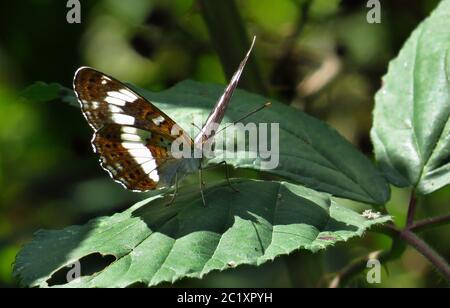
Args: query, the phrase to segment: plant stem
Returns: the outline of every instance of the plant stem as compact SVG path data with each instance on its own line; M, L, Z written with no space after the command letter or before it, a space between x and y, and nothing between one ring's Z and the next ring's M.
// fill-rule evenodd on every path
M351 264L338 273L329 286L333 288L339 287L344 285L354 276L365 270L367 262L370 258L377 257L380 262L387 262L395 259L401 256L406 247L406 243L414 248L431 262L436 269L439 270L447 281L450 281L450 267L446 260L436 252L425 242L415 235L412 231L421 231L429 227L441 225L450 221L450 215L447 215L425 219L414 223L400 231L394 224L387 224L375 227L374 231L380 233L387 235L393 239L393 243L389 251L380 251L369 255ZM414 209L407 212L410 213L414 212ZM413 203L413 208L416 206Z
M419 238L412 232L408 230L404 230L400 233L400 237L424 256L442 273L446 280L450 282L450 267L444 258L437 253L425 242Z
M296 93L296 87L298 83L298 74L297 70L299 55L296 54L296 43L298 38L301 34L307 22L310 8L313 1L311 0L306 0L298 3L297 7L299 12L300 12L291 32L287 35L279 49L279 54L278 58L274 64L270 76L270 81L271 85L284 100L287 103L295 97Z
M410 201L409 203L407 217L406 224L406 228L410 228L410 226L414 223L414 219L416 210L417 200L414 189L411 193L410 197Z
M299 5L301 14L300 14L293 30L286 39L284 43L284 47L282 48L283 54L281 58L286 58L292 53L295 46L295 41L303 30L308 20L308 16L312 2L312 0L308 0L303 2Z
M329 285L329 288L338 288L346 285L351 278L356 275L363 271L367 268L367 262L371 259L377 259L379 260L384 257L388 255L389 251L376 251L369 254L369 255L354 262L349 265L336 275Z
M399 258L403 253L406 248L405 242L399 241L397 238L393 240L390 250L378 251L373 252L362 258L354 262L345 268L339 273L335 277L329 285L329 288L336 288L344 286L356 275L367 269L367 262L372 259L378 259L382 263L390 261Z
M400 231L393 222L389 222L383 225L376 226L371 230L374 232L383 234L388 236L391 238L395 238L399 236Z
M219 56L227 78L230 79L247 51L250 44L245 27L234 0L200 0L201 10L210 35L211 40ZM242 76L240 83L241 87L247 90L264 95L268 93L262 78L258 67L253 56L251 56L246 67L246 71Z
M410 231L420 232L424 230L432 227L436 227L450 222L450 214L447 215L434 217L433 217L420 220L412 224L409 228Z

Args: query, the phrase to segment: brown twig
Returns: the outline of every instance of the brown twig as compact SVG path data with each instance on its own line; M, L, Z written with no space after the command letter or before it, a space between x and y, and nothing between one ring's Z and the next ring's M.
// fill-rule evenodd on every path
M414 219L416 210L417 200L414 189L411 193L410 198L407 215L406 228L408 228L414 223Z
M400 237L406 242L429 260L433 264L436 269L440 271L442 275L446 278L446 280L450 282L450 267L446 260L430 247L428 244L418 237L412 232L408 230L404 230L400 233Z
M447 223L450 221L450 215L436 217L425 219L414 223L414 219L417 203L417 199L413 190L410 199L407 217L407 223L404 229L399 229L394 223L388 223L382 226L375 227L374 231L387 235L393 239L393 243L390 250L386 251L380 251L374 252L363 258L351 264L338 273L328 287L335 288L345 285L352 277L358 274L366 269L368 260L375 257L381 262L387 262L399 257L403 252L407 244L409 245L429 260L432 265L442 274L447 281L450 281L450 267L447 261L435 251L425 242L412 232L418 232L428 228Z
M427 218L418 221L412 224L409 228L410 231L419 232L432 227L437 227L450 222L450 214L446 215L440 216L435 217Z
M389 251L376 251L371 253L365 257L358 260L349 265L345 268L337 275L334 278L329 285L329 288L337 288L341 286L346 285L349 280L355 275L361 272L367 268L367 262L372 259L376 259L380 260L389 254Z
M404 242L398 240L398 238L394 238L391 247L389 250L378 251L372 252L365 257L358 260L354 262L345 268L339 273L334 278L329 285L329 288L336 288L344 286L350 281L352 277L358 274L367 269L367 265L368 261L372 259L376 259L383 263L396 259L401 256L406 248Z

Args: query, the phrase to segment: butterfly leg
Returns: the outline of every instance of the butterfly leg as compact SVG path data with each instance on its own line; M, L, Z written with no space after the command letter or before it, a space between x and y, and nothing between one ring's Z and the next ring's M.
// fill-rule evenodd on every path
M202 129L194 123L193 122L190 124L196 128L201 132Z
M228 184L233 191L238 192L239 192L239 189L238 189L232 185L230 179L229 174L229 170L228 165L226 161L222 161L219 165L224 164L225 166L226 173L226 177Z
M168 206L172 205L178 192L178 173L175 173L175 189L172 197L170 201L166 206Z
M206 208L206 203L205 201L203 189L204 189L205 184L203 180L203 177L202 168L199 168L199 175L200 191L203 203L203 204Z
M215 165L211 166L209 166L203 169L210 169L223 165L225 165L226 177L227 182L231 189L236 192L239 192L239 190L231 184L229 173L229 170L228 165L226 161L223 161Z

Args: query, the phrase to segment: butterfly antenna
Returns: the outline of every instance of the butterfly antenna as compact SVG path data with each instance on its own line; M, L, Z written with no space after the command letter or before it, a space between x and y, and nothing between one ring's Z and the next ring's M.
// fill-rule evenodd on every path
M192 122L191 125L198 129L200 132L201 130L201 128L199 126Z
M216 134L217 134L222 131L226 129L232 125L234 125L238 123L256 113L266 108L271 106L271 102L267 102L261 106L250 112L249 113L230 124L226 126L219 130Z

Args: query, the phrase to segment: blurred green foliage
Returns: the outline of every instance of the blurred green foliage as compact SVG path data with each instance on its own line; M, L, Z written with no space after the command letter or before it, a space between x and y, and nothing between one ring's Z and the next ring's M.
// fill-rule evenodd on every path
M217 50L213 49L208 30L202 17L202 7L198 1L127 0L110 0L82 1L82 24L67 24L65 1L26 1L0 2L0 286L17 286L11 274L15 255L22 245L30 240L32 233L39 228L60 228L68 225L85 223L89 219L121 210L145 196L127 192L111 181L100 167L90 145L91 132L78 109L57 100L51 103L33 103L19 98L20 92L35 81L58 82L69 88L76 68L82 65L89 65L123 80L154 91L164 89L184 79L224 83L226 79ZM366 1L335 0L331 1L313 0L307 16L301 8L307 0L289 0L271 1L235 0L248 35L257 35L256 61L271 96L328 122L371 158L372 150L368 134L370 128L374 93L379 88L389 60L395 56L409 34L437 4L437 0L400 0L382 1L382 24L366 23ZM370 233L364 237L317 254L297 253L257 268L246 266L220 273L212 273L202 280L190 279L179 282L176 286L259 287L316 286L325 285L333 272L338 271L351 260L375 250L390 247L387 237ZM381 286L396 287L432 287L445 285L422 256L409 248L401 258L388 264L389 274L384 271ZM420 200L419 218L446 213L450 196L450 188L445 188ZM440 253L450 260L450 226L445 226L423 233L425 239ZM405 216L409 192L395 188L388 206L397 221ZM327 82L315 92L306 81L325 63L330 63ZM353 286L368 286L363 278L352 281ZM351 207L362 208L363 205L351 203ZM231 53L235 46L228 46Z

